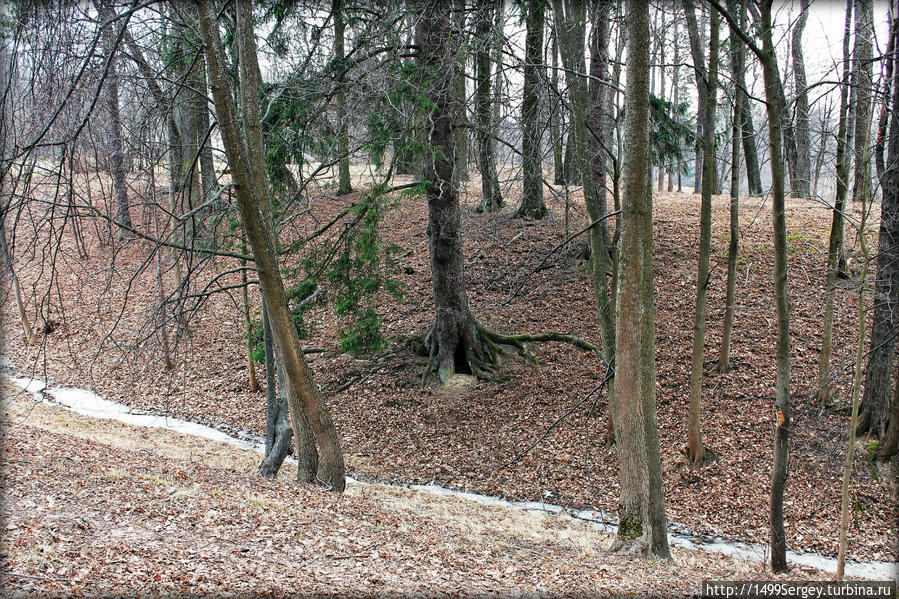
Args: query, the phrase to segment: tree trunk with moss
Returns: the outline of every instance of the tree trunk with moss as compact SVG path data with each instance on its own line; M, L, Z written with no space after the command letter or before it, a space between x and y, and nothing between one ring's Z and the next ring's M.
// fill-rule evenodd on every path
M217 117L227 157L231 166L237 206L254 258L260 286L267 308L276 347L284 367L288 404L297 445L298 461L298 479L304 482L318 480L341 493L345 487L345 467L338 435L319 390L304 359L298 336L289 312L274 245L274 233L263 215L270 197L264 172L262 137L259 125L259 73L252 28L251 5L250 0L239 0L236 7L237 19L236 33L240 55L240 71L238 95L241 102L244 131L238 129L235 105L225 69L224 54L213 7L205 1L199 5L200 30L203 39Z
M615 421L620 470L619 526L617 547L620 551L637 549L648 555L669 558L656 413L655 345L652 256L652 192L649 174L651 162L649 142L649 31L648 4L642 0L627 0L625 22L627 32L626 131L624 140L629 157L624 166L624 189L622 205L618 294L618 319L616 332Z
M542 68L542 54L545 4L543 0L529 0L526 5L526 40L522 108L522 160L523 179L522 200L517 212L522 218L541 219L546 215L547 211L543 195L543 179L541 155L541 133L538 121L540 104L540 72Z

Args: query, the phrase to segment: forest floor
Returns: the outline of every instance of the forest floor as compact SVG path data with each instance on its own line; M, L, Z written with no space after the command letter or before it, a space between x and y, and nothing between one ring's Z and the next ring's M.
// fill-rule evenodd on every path
M85 417L56 406L39 403L4 382L2 411L4 456L2 473L4 544L0 562L2 596L135 596L165 594L199 596L411 596L684 596L696 593L702 580L771 579L764 564L675 548L671 560L650 560L606 552L613 537L577 519L550 517L499 506L485 506L465 499L376 484L351 483L342 497L294 483L286 468L277 481L261 480L255 473L259 457L256 452L189 435ZM824 580L825 573L800 566L776 579Z
M427 483L519 500L542 500L570 507L615 512L619 492L615 449L605 447L606 394L577 405L602 379L605 369L596 357L559 342L533 345L536 362L515 356L505 359L500 383L461 378L441 389L432 378L421 387L422 364L409 348L408 337L422 334L433 319L426 224L428 207L422 197L400 196L381 220L382 237L401 248L392 276L405 287L402 302L384 293L377 306L390 347L376 356L354 358L339 351L338 336L342 323L327 304L306 312L307 346L325 350L308 357L339 430L349 470L357 477L408 483ZM705 441L717 458L697 473L684 462L698 246L699 197L691 194L659 193L655 201L655 262L657 322L658 416L668 519L698 534L766 544L773 423L775 316L772 279L773 253L769 199L748 197L741 204L741 241L731 371L721 375L714 370L724 309L728 198L715 197L702 424ZM86 259L68 236L56 255L52 292L47 294L51 273L38 259L50 254L47 234L33 236L22 221L17 232L19 275L31 309L51 305L50 326L33 347L22 343L12 302L4 302L5 351L23 372L94 391L139 410L174 415L231 431L264 432L265 394L249 392L240 294L232 288L209 298L187 318L173 351L175 369L164 369L160 341L155 257L146 241L102 245L106 232L91 225L82 229ZM793 424L786 501L788 547L835 556L853 362L857 338L854 283L843 280L837 295L833 369L835 406L820 416L815 399L830 211L815 202L789 200L787 210L790 275ZM550 217L536 223L515 218L517 188L507 188L507 207L495 214L477 214L479 181L473 175L462 198L467 290L473 311L485 326L504 333L564 332L600 343L588 272L579 258L581 239L545 258L566 237L564 189L556 187L548 197ZM894 477L882 475L869 462L863 438L853 472L850 559L895 561L899 514ZM304 239L361 196L360 191L340 198L325 189L310 201L307 212L288 226L281 243ZM209 261L190 289L196 292L218 275L212 287L235 284L236 259ZM572 192L569 230L576 233L585 223L581 194ZM850 256L859 255L852 228L846 228ZM869 245L875 247L877 218L869 224ZM167 293L175 284L170 270L161 279ZM137 223L153 222L143 210L132 215ZM284 266L300 266L298 258L288 257Z

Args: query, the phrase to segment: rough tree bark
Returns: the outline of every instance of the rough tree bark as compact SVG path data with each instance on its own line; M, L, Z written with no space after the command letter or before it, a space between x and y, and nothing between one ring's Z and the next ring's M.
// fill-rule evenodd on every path
M700 242L692 353L692 360L688 426L687 460L695 470L706 464L706 450L701 439L700 418L708 286L709 280L709 263L711 247L711 206L715 180L715 149L714 126L706 126L703 131L702 139L703 151L703 163L700 227ZM698 82L705 90L703 94L705 100L703 122L708 124L715 123L717 98L720 16L714 10L711 16L708 69L704 70L706 77Z
M843 44L843 71L840 100L836 154L836 193L829 239L826 286L825 287L825 311L822 338L822 346L819 357L818 387L817 398L822 410L829 405L831 397L831 363L836 279L839 273L844 231L844 214L850 165L849 144L851 108L849 98L851 64L850 63L850 44L853 0L847 0L845 18Z
M475 58L476 84L476 109L478 152L478 162L482 183L482 199L478 211L493 212L502 208L503 200L500 189L493 150L492 136L494 132L492 115L493 101L491 86L492 63L490 55L492 35L498 35L493 29L494 4L492 0L479 0L476 16L475 31L477 49Z
M854 176L852 195L853 202L867 201L871 194L870 173L870 133L872 112L873 66L873 41L874 37L873 14L873 0L855 0L855 43L853 55L853 70L851 80L851 87L855 93L854 144Z
M242 66L240 76L240 95L243 107L244 135L239 133L234 103L225 69L223 49L212 6L204 1L199 4L200 31L203 38L213 97L221 133L236 189L237 206L253 253L260 285L269 313L274 338L284 369L289 410L296 439L299 465L298 479L309 482L317 478L338 492L345 489L345 466L337 432L303 356L298 337L289 313L271 231L263 213L267 197L266 181L254 175L263 170L261 134L258 130L259 81L254 80L255 64ZM237 4L238 22L237 32L242 64L255 61L255 50L251 22L251 6L249 0L242 0ZM315 448L317 442L321 456L320 460Z
M522 108L522 129L523 181L522 200L517 212L521 218L542 219L547 211L543 195L543 179L541 155L541 133L538 121L540 104L540 76L542 57L545 2L541 0L529 0L526 4L526 40Z
M620 550L638 549L644 553L667 558L670 554L668 546L656 416L655 326L654 319L652 251L652 190L650 178L651 158L649 144L649 27L648 4L642 0L627 0L625 17L627 36L626 109L627 116L625 142L628 149L628 159L624 165L624 191L622 199L621 247L617 306L619 312L616 330L615 426L620 468L619 532L615 547Z
M891 420L890 401L892 395L893 369L897 330L899 330L899 317L896 313L899 308L899 194L896 187L899 183L895 161L899 160L899 145L894 140L894 136L899 136L895 113L890 127L889 162L884 178L879 235L871 336L868 360L865 370L864 393L860 408L856 434L869 433L876 437L884 437ZM898 107L894 101L894 110Z
M791 178L791 192L794 197L810 198L810 155L809 110L807 83L802 46L802 38L808 17L809 0L800 0L801 12L794 26L792 34L792 58L796 97L795 102L795 141L796 147L795 174Z

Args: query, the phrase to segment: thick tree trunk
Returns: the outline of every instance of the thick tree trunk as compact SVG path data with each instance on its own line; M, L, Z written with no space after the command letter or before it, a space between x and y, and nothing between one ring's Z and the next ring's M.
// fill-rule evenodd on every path
M652 191L649 177L651 158L649 143L649 29L648 4L642 0L628 0L626 7L625 22L627 30L626 134L624 140L628 149L628 159L624 165L624 185L618 295L617 303L619 314L616 331L615 428L620 463L619 548L624 549L638 539L643 553L669 558L656 416L654 322L652 257Z
M810 198L810 148L809 125L809 107L807 85L802 46L802 37L808 17L809 0L800 0L801 12L794 26L792 37L792 55L794 78L796 90L795 109L795 140L796 148L795 173L791 180L793 197Z
M246 128L242 137L238 131L234 107L223 62L224 53L211 6L205 1L200 4L200 29L204 43L219 126L235 184L237 205L255 261L260 285L268 310L276 346L284 367L289 408L296 441L299 464L298 478L305 482L317 478L341 493L345 487L345 466L337 432L303 356L298 337L289 312L274 248L274 233L267 225L263 210L269 199L265 179L253 175L263 170L261 136L258 132L258 80L253 79L259 68L255 63L255 44L252 33L250 0L242 0L237 3L239 48L241 52L240 95L244 107L243 120ZM315 449L316 442L321 453L320 462Z
M709 263L711 247L711 205L714 185L715 149L714 128L710 126L703 130L703 166L701 204L699 257L693 338L690 398L689 405L687 459L694 469L700 469L705 463L706 451L701 438L700 418L708 285L709 281ZM716 115L720 18L717 12L713 12L711 18L709 56L709 65L706 71L708 77L699 84L705 87L705 112L703 118L703 123L714 123Z
M277 475L288 454L293 434L287 416L287 399L285 391L286 386L284 381L283 368L278 368L278 392L274 403L271 442L269 446L268 434L266 441L266 454L258 469L259 474L265 478L274 479ZM274 385L272 385L272 395L274 395Z
M421 40L420 61L429 86L427 94L431 108L429 166L427 193L429 218L428 225L429 246L436 317L435 324L426 340L434 368L440 381L445 383L456 371L485 377L497 362L499 356L488 349L470 309L465 284L460 208L457 189L452 185L454 166L453 160L458 107L454 86L457 61L450 31L450 12L447 3L430 6L420 14Z
M493 111L492 78L491 43L493 35L499 35L493 29L493 4L491 0L480 0L476 17L475 31L477 48L476 57L476 109L479 168L482 182L482 200L478 209L483 212L494 212L502 207L503 202L497 174L492 137L494 132L492 115Z
M850 43L853 0L847 0L845 19L843 45L843 71L840 100L836 155L836 193L829 239L826 285L825 290L825 310L821 349L819 359L818 388L818 401L822 409L826 408L831 398L831 365L835 293L835 284L839 271L844 229L844 215L850 166L849 145L851 105L849 100L850 64Z
M873 0L855 0L855 44L853 56L853 71L851 81L852 88L855 93L854 146L854 168L855 176L853 184L852 197L853 201L867 201L871 195L870 172L870 135L872 110L873 68L873 40L874 36L873 19Z
M111 6L104 3L98 3L97 8L101 18L110 23L103 31L103 45L110 62L106 77L103 83L103 99L109 116L108 131L109 162L113 181L113 189L115 196L116 215L115 220L119 226L118 235L120 240L130 236L128 229L132 228L126 176L126 165L123 135L119 104L119 73L116 43L117 33L112 30L114 15ZM123 27L127 27L127 19L124 20Z
M517 214L523 218L542 219L547 211L543 195L543 179L541 155L541 133L538 122L540 102L540 76L542 57L545 4L543 0L528 0L526 8L526 41L522 109L522 130L523 180L522 201Z
M467 115L466 58L463 53L458 60L456 82L456 101L460 107L458 115L459 122L456 128L455 153L454 185L459 189L463 181L469 181L468 163L469 157L468 141L470 126ZM466 44L466 23L465 0L456 0L455 32L459 37L458 42L460 48ZM540 56L542 59L542 47Z
M335 95L338 122L337 141L338 167L338 195L344 195L352 191L350 176L348 121L344 88L345 83L344 60L344 39L345 35L344 0L333 0L332 11L334 22L334 60L338 75L336 83L338 91Z
M899 449L899 381L894 378L893 387L893 395L891 405L891 413L890 424L877 452L876 457L879 461L886 461L896 456Z
M899 145L893 140L893 136L899 136L899 130L894 117L890 133L890 161L884 182L879 235L872 328L868 362L865 371L865 387L859 415L857 434L869 432L876 437L884 437L890 422L890 399L892 395L892 378L897 331L899 327L899 317L896 313L899 308L899 177L897 173L899 157ZM894 101L894 111L899 106Z

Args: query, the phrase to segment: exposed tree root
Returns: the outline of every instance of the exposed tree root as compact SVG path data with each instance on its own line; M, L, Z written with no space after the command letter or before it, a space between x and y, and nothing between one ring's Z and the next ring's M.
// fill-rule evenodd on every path
M583 351L591 352L605 362L600 348L584 339L566 334L554 332L533 334L506 335L489 330L470 314L463 326L458 328L456 338L444 342L451 347L441 347L440 341L435 333L436 325L432 326L422 340L423 348L427 349L428 361L422 375L422 387L431 373L435 373L442 384L446 382L457 371L472 375L482 380L493 381L498 380L502 354L507 353L506 348L514 348L519 355L536 362L536 356L527 348L527 343L560 342L570 344Z

